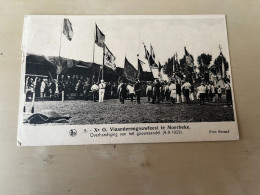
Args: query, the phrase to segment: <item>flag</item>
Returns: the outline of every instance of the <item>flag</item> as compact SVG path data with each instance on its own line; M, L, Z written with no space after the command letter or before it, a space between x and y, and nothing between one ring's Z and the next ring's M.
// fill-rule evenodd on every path
M98 46L103 47L104 47L105 40L105 36L100 30L96 24L96 31L95 42Z
M185 55L186 65L192 67L194 65L194 61L192 55L191 57L191 53L190 55L189 53L186 48L187 47L184 47L185 53Z
M64 58L55 56L44 56L44 58L54 66L55 66L56 70L56 72L58 75L65 72L70 68L75 67L78 63L78 61Z
M152 58L155 59L155 55L152 45L150 45L150 50Z
M146 50L146 46L144 44L145 54L145 59L149 60L149 57L150 55L147 49Z
M113 54L104 43L105 49L105 55L104 64L109 67L113 69L114 70L116 69L116 65L115 62L116 58Z
M144 80L144 74L143 76L144 71L143 70L142 65L145 64L144 62L138 59L138 74L139 80Z
M64 19L63 26L63 33L67 38L70 42L71 41L73 36L73 31L71 21L70 23L69 19Z
M138 72L134 67L127 59L125 56L124 72L125 77L129 80L133 82L135 82L135 81L138 77Z

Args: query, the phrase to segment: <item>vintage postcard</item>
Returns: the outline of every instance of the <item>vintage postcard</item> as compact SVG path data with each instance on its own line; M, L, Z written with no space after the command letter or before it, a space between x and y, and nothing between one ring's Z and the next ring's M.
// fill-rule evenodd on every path
M235 106L227 35L226 20L224 15L182 15L172 16L168 15L104 16L81 16L59 15L48 16L34 15L26 15L24 22L22 49L23 55L21 76L19 118L17 141L18 146L104 144L208 141L239 140Z

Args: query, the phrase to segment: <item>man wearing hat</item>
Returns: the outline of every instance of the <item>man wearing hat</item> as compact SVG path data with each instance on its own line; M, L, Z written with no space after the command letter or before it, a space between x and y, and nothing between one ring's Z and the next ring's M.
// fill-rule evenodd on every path
M99 85L99 103L103 102L104 98L106 83L105 85L104 80L101 80L101 83Z

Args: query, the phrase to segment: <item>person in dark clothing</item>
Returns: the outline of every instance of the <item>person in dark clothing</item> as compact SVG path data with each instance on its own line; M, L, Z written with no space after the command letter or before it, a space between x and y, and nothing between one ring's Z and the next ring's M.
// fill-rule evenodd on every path
M54 100L56 88L56 83L55 82L57 81L52 80L50 86L50 94L51 100Z
M140 104L141 88L142 90L141 84L138 78L136 81L135 87L134 85L134 89L137 99L137 103Z
M176 85L176 91L177 97L176 100L177 98L177 103L180 103L181 101L181 85L177 80Z
M91 85L90 85L89 81L86 81L83 87L84 100L87 101L89 100L89 93L91 89Z
M124 104L124 101L127 97L127 88L126 83L125 83L122 81L119 86L118 90L119 98L121 103Z
M153 99L152 103L155 103L156 102L156 98L157 100L158 105L160 102L160 91L161 85L158 79L157 78L154 82L153 93Z
M76 99L78 100L80 96L80 94L82 91L83 87L81 81L82 80L78 80L78 82L75 88L76 94Z

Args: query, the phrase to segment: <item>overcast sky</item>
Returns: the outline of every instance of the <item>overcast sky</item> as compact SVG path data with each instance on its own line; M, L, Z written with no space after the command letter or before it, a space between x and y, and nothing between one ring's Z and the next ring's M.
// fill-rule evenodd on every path
M27 16L25 21L23 43L23 49L30 53L41 55L59 56L60 38L61 36L61 56L64 57L89 62L93 62L94 33L95 29L95 22L106 37L104 42L116 57L116 65L120 67L124 67L124 58L127 57L130 63L137 67L137 54L140 53L140 59L144 61L144 52L143 41L150 50L150 43L153 46L157 60L163 64L177 51L180 60L184 54L184 46L187 47L188 52L192 54L195 60L195 64L197 64L197 57L202 53L208 53L212 55L214 60L219 54L219 44L221 45L224 56L229 60L228 46L225 17L220 15L213 16ZM64 18L68 18L71 21L74 34L70 42L61 32L61 28ZM102 49L95 44L95 62L102 64Z

